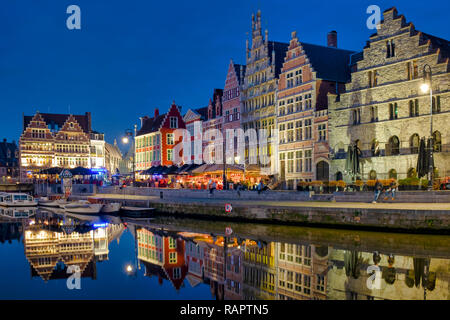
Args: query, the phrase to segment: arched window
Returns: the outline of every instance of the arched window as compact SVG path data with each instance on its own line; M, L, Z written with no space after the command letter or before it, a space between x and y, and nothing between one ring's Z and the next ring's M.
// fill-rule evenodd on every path
M433 138L434 152L440 152L442 151L442 147L441 134L439 131L435 131L433 134Z
M389 179L397 179L397 173L395 169L392 169L390 170L388 176L389 174Z
M410 139L410 150L411 154L417 154L419 149L419 140L420 142L419 135L417 134L413 134Z
M371 170L369 173L369 180L376 180L377 176L377 174L375 170Z
M336 171L335 177L336 181L338 181L343 180L343 176L342 172L338 171L337 173Z
M397 136L392 136L389 140L389 155L398 155L400 152L400 144L399 140Z
M417 176L416 169L414 168L409 168L407 173L407 177L410 178L416 178Z
M329 165L328 163L324 161L321 161L317 163L316 168L316 179L319 181L328 181L329 179Z

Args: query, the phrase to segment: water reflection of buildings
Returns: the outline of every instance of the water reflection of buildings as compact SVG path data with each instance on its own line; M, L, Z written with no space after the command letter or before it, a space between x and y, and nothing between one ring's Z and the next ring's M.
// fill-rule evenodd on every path
M162 230L154 230L150 231L144 228L136 228L138 251L138 259L145 265L145 275L149 277L153 276L157 276L160 284L165 280L169 280L176 290L179 290L183 284L184 279L187 273L187 267L185 261L185 241L176 235L171 235Z
M49 214L45 214L31 221L29 225L24 228L24 245L25 255L31 266L31 277L39 276L45 281L56 279L67 278L71 275L67 273L67 269L71 266L77 266L80 268L81 276L96 279L96 262L99 261L107 260L109 252L108 244L117 237L120 236L123 225L111 225L95 228L89 228L78 225L71 219L66 220L60 217Z
M373 253L341 250L333 250L329 257L331 266L328 276L328 299L335 299L370 300L389 299L421 300L425 299L434 300L450 300L450 260L445 259L422 257L411 257L396 255L378 255ZM368 266L377 264L380 268L380 282L378 287L370 290L367 285L367 281L370 276L367 271Z
M219 300L294 299L423 299L449 299L450 267L450 259L429 259L415 258L397 255L390 257L384 253L373 256L373 253L349 251L307 243L290 243L257 241L189 232L171 232L142 228L138 230L139 250L139 259L146 264L146 274L154 274L163 279L170 280L178 291L185 278L191 287L195 287L203 283L209 286L213 297ZM376 263L381 267L381 289L368 289L366 282L368 278L367 267ZM172 264L168 255L170 242L173 250L180 248L174 252ZM172 269L180 269L175 273L180 275L175 284Z

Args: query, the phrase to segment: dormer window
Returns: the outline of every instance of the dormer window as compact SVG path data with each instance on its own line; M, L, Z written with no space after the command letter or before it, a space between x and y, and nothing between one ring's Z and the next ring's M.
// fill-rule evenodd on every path
M176 117L170 117L170 128L178 128L178 118Z

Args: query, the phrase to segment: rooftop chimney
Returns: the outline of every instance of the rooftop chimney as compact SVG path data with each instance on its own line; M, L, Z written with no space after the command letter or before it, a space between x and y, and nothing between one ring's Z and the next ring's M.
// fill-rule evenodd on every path
M157 107L154 112L154 117L158 117L159 115L159 110Z
M334 31L330 31L327 35L327 43L328 47L332 47L337 48L337 32L333 30Z

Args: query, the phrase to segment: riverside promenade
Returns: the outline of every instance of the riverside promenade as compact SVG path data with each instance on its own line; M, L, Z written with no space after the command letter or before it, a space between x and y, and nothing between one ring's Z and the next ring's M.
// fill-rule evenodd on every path
M371 192L350 193L328 194L317 195L307 192L289 192L265 191L260 194L254 191L241 192L240 198L235 191L216 191L212 197L204 190L133 188L128 187L124 189L109 187L99 189L96 195L90 197L104 200L110 202L120 202L126 205L155 208L158 215L171 215L194 218L202 218L216 220L227 220L268 223L275 224L290 224L340 228L411 232L420 233L431 233L450 234L450 200L450 192L411 192L399 193L398 200L375 203L371 203L373 196ZM432 201L437 202L400 202L402 198L406 199ZM226 204L231 205L231 212L226 211ZM356 199L351 202L340 200L349 198Z

